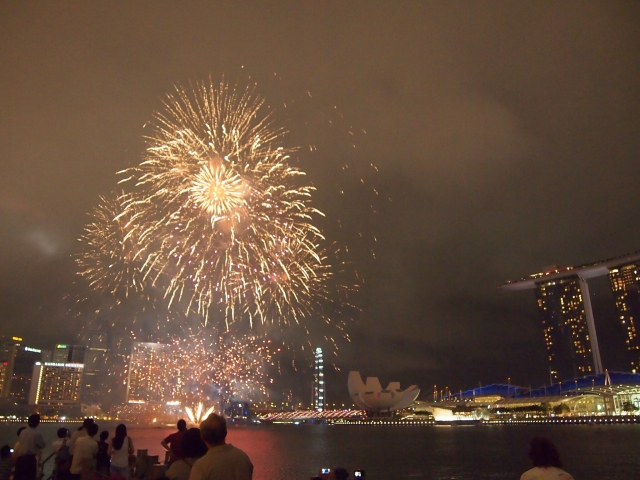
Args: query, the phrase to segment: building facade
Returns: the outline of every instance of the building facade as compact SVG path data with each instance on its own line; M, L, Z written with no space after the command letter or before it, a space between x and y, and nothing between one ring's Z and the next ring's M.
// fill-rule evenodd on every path
M610 270L609 277L610 285L614 296L616 312L619 320L621 323L625 333L625 343L627 356L626 361L633 373L640 372L640 336L638 336L638 328L640 320L640 263L631 263Z
M53 352L51 361L55 363L84 363L85 359L86 347L78 345L58 344Z
M110 334L100 331L94 331L90 333L84 356L84 366L82 392L82 402L92 404L99 404L105 401L107 392L109 387L108 382L108 368L110 340Z
M640 341L637 334L636 324L640 318L640 268L640 251L630 254L577 266L563 267L551 266L538 273L504 284L501 288L513 291L531 289L535 289L539 308L542 313L542 321L552 381L557 381L591 373L602 374L604 370L602 363L587 280L608 274L618 317L625 331L625 340L616 351L627 357L626 362L632 371L637 370L640 366Z
M0 398L8 398L10 389L13 363L16 352L16 347L20 345L23 340L21 337L11 336L1 336L0 341Z
M79 405L81 396L82 380L84 365L77 363L37 362L33 368L33 373L29 396L29 405L47 405L52 406Z
M180 389L176 382L176 376L170 374L172 367L175 363L172 358L177 354L171 345L145 342L133 342L129 364L129 372L127 384L127 403L159 403L173 401L180 397Z
M2 398L9 398L18 404L27 404L32 379L34 363L41 361L41 350L20 344L21 340L14 340L15 343L5 346L2 353L7 359L3 361L4 377L2 392Z
M546 346L550 377L552 382L557 382L564 379L587 375L594 372L586 315L580 283L578 278L568 278L556 281L541 283L535 291L538 307L540 311L543 334Z

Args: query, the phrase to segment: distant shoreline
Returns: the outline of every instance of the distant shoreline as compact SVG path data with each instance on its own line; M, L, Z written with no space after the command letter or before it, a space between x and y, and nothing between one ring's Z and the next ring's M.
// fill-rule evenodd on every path
M620 415L616 416L576 416L522 419L524 418L498 419L483 420L474 423L462 421L440 422L432 420L398 420L382 418L378 419L369 419L351 420L343 419L325 422L296 421L255 422L255 425L271 425L275 426L324 424L329 425L363 425L378 426L382 425L395 426L462 426L505 425L528 425L537 424L560 425L603 425L640 424L640 415ZM124 421L128 426L134 428L145 428L154 429L173 428L174 424L140 424ZM41 424L82 424L83 418L74 419L42 419ZM0 424L23 424L27 422L27 417L3 419ZM116 426L124 420L112 419L96 419L100 424ZM253 424L232 424L236 426L250 426Z

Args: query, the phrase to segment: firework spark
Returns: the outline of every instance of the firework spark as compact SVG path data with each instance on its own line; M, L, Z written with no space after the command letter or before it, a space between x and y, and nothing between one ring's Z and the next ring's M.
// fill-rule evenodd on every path
M304 173L290 164L290 155L295 149L282 146L284 130L274 125L272 112L267 110L262 99L251 88L239 93L222 82L217 89L211 84L200 83L192 93L178 87L177 93L168 97L165 112L157 114L155 130L149 141L146 158L139 166L122 172L127 176L121 183L132 186L130 194L122 197L122 211L120 216L127 230L124 238L138 249L133 255L142 278L163 289L170 306L185 301L188 311L192 306L208 320L212 308L223 312L227 327L239 317L263 323L298 323L312 315L318 303L328 299L326 287L333 274L323 246L324 238L312 221L320 212L311 206L312 185L300 185L300 178ZM85 274L89 279L98 274Z
M143 288L143 276L139 268L140 263L137 258L142 252L133 236L126 216L123 212L123 202L127 197L123 194L118 196L105 197L101 196L99 205L91 213L91 222L85 226L84 233L81 237L82 250L76 259L79 268L77 273L86 279L92 289L101 292L105 292L117 296L121 294L125 298L134 292L141 292Z
M218 400L222 405L233 399L255 400L265 394L265 384L268 383L267 366L273 362L270 342L254 336L238 336L226 335L215 338L203 333L174 341L169 375L172 379L170 383L175 386L175 391L171 396L189 404L203 399Z
M198 402L198 406L193 409L189 407L185 407L185 411L189 419L193 424L198 425L210 415L215 410L215 406L211 406L205 411L202 402Z

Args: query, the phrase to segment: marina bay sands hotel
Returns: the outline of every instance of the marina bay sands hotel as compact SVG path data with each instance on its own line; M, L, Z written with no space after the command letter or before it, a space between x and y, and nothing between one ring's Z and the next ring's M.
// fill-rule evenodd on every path
M541 316L542 327L544 335L551 378L555 382L565 379L596 373L603 373L602 363L587 280L599 276L608 275L615 302L615 311L625 331L626 352L629 369L635 373L640 373L640 340L638 329L640 325L640 251L633 254L573 267L549 267L546 271L504 284L501 288L507 290L534 289Z

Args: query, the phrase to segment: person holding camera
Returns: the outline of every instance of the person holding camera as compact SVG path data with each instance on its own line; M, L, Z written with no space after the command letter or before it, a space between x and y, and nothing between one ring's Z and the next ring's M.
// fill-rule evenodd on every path
M350 476L346 468L338 467L333 469L325 468L320 469L319 475L310 479L312 480L345 480ZM363 478L362 471L357 469L356 473L355 478Z

